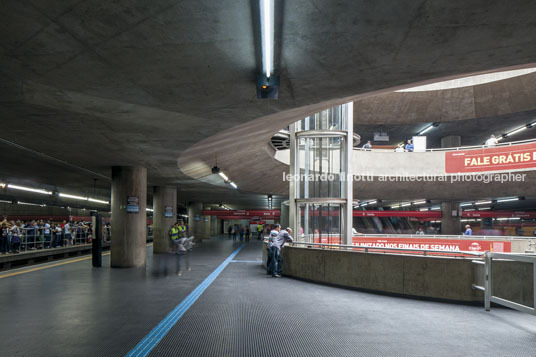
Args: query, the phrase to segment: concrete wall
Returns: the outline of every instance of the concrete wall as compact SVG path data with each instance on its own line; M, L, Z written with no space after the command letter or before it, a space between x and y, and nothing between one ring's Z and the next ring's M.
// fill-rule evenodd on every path
M472 263L470 259L383 254L305 248L285 247L283 251L283 274L316 282L352 288L410 296L468 302L483 302L483 292L472 289L472 284L483 285L484 270L483 266ZM494 294L531 306L533 293L531 265L527 264L506 262L498 262L493 271L494 277Z

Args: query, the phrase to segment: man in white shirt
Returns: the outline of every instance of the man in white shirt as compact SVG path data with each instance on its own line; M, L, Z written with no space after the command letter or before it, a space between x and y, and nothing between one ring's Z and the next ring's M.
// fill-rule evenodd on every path
M487 140L486 139L485 145L491 147L493 147L497 145L498 144L498 140L494 135L490 135L492 136Z

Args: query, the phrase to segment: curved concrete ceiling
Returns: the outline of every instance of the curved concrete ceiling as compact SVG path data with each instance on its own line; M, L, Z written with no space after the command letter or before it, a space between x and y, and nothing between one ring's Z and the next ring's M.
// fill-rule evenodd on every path
M206 156L191 158L211 167L215 151L226 157L221 166L234 167L231 174L248 190L263 192L272 188L258 183L274 181L263 171L254 171L247 159L264 164L268 174L272 172L265 145L273 133L296 118L334 104L388 88L400 89L414 83L441 77L452 78L468 73L536 62L536 47L531 44L536 32L533 15L536 11L536 3L529 1L516 2L490 1L485 4L447 1L429 2L357 1L317 2L306 0L285 1L279 23L281 34L277 40L278 70L281 77L280 100L260 101L255 98L255 77L258 72L257 47L250 0L223 2L208 0L105 1L9 0L4 2L0 18L0 115L2 126L1 138L95 172L96 176L26 153L8 143L1 143L3 157L0 178L14 180L19 177L38 183L49 183L84 192L94 189L109 190L109 184L98 175L109 176L111 165L142 165L147 167L150 185L178 185L180 202L246 200L251 196L191 179L177 168L177 157L181 165L189 153L209 151ZM226 148L210 145L204 149L193 145L216 135L217 143L226 143ZM246 150L255 143L255 151ZM276 186L274 192L286 191Z
M412 106L418 99L422 108L427 107L422 103L433 103L435 98L450 98L447 112L454 115L445 118L452 120L468 119L463 115L474 117L477 112L475 102L475 93L488 93L477 98L487 102L486 112L499 114L511 113L509 109L529 109L536 108L536 74L525 75L470 87L424 92L395 92L388 90L383 93L362 94L357 98L328 102L276 114L269 117L261 118L206 139L186 150L178 161L178 165L186 175L198 179L211 175L212 164L217 156L218 165L243 191L267 193L288 194L288 183L281 178L288 172L288 166L274 159L275 152L268 143L272 135L280 129L312 113L329 107L341 102L354 100L354 109L365 103L370 106L368 114L371 118L378 111L377 124L397 122L382 115L387 112L401 116L408 114L408 118L403 118L403 122L414 123L426 118L426 121L433 121L441 115L439 108L448 106L444 103L437 107L431 106L429 117ZM437 187L430 183L423 185L416 183L370 183L363 182L356 185L355 192L359 196L366 192L366 198L397 199L409 199L423 195L431 199L442 199L455 197L471 199L481 197L487 193L481 184L459 182L449 186L438 182ZM492 186L496 189L502 188L506 195L513 194L534 195L530 178L526 183L515 184L514 188L506 189L504 185L487 184L487 190ZM511 103L498 100L498 96L511 98ZM471 113L462 113L465 107L473 108ZM361 120L362 116L354 113L354 120ZM394 102L392 95L399 98ZM532 172L529 177L536 177ZM517 108L512 103L518 103ZM463 118L456 119L457 115Z

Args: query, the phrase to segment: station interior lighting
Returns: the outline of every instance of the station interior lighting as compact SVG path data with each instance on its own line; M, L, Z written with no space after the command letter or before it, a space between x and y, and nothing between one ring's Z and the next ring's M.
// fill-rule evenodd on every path
M507 198L499 199L498 198L497 203L509 202L513 201L517 201L520 199L517 197L513 197L515 198Z
M59 193L59 196L62 197L75 199L82 200L88 200L88 198L86 197L79 196L67 194L61 193Z
M430 209L428 208L420 208L419 211L427 211Z
M27 191L37 193L43 194L52 195L52 192L44 189L38 189L22 186L10 184L9 185L8 183L7 188L12 189Z
M4 200L0 200L0 203L7 203L11 204L12 202L13 201Z
M400 204L400 207L406 207L411 205L411 202L407 202L409 203L404 203Z
M477 201L479 202L475 202L475 206L476 205L491 204L493 202L491 201Z
M474 204L471 202L463 202L465 203L462 203L461 202L460 207L471 206Z
M146 211L150 212L154 212L155 211L151 208L146 208Z
M389 207L394 208L398 208L401 206L398 204L394 204L396 205L392 205Z
M411 204L415 205L418 205L427 203L427 201L425 200L419 200L421 201L416 201Z
M260 0L260 10L261 32L262 52L263 68L263 72L266 78L270 78L273 70L274 28L274 0Z
M268 206L271 211L272 208L272 195L270 194L267 196L268 200Z
M226 183L232 186L233 188L238 189L237 185L229 179L227 175L224 174L220 168L217 165L211 168L213 169L211 170L213 174L218 174L224 181Z
M88 198L88 201L92 202L105 204L109 204L109 201L100 200L91 198Z
M46 204L41 204L31 203L27 202L17 201L17 204L22 205L38 206L42 207L46 207Z
M430 208L432 209L430 210L441 210L441 207L439 206L435 206Z

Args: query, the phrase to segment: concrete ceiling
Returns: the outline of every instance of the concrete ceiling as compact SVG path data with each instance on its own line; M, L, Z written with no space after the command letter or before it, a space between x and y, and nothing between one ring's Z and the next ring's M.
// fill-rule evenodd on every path
M13 181L24 179L39 185L49 184L78 192L93 191L103 195L109 194L110 165L142 165L148 168L150 185L177 185L181 202L198 201L242 204L249 208L262 207L264 197L196 181L184 173L176 162L189 149L206 152L201 166L211 166L215 157L245 182L263 182L264 174L245 163L242 148L255 142L263 151L273 133L304 115L337 103L389 92L389 87L411 87L413 83L512 66L524 66L536 61L536 48L532 42L536 35L536 4L532 1L345 1L329 2L297 0L283 2L278 21L277 62L282 85L279 100L257 100L255 96L255 76L259 71L258 40L251 1L147 1L3 0L0 18L0 110L2 149L1 179ZM210 145L203 150L192 146L227 130L233 140L229 152ZM270 186L259 185L257 192L270 193ZM259 131L245 135L249 123Z

